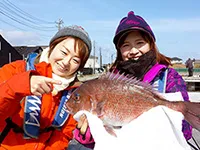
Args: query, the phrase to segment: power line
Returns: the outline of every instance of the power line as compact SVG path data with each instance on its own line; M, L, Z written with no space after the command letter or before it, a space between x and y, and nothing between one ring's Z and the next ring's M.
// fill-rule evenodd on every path
M21 30L25 31L25 30L16 26L14 26L14 25L9 23L5 21L0 18L0 21L5 23L18 29Z
M42 25L38 26L34 24L39 24L21 15L17 12L14 11L2 3L0 2L1 5L0 6L3 5L3 8L2 6L0 10L8 15L12 16L12 18L16 18L17 16L17 20L22 19L24 20L22 21L28 21L28 22L33 24L33 26L36 26L38 28L43 28L47 29L45 28L52 29L56 27L40 26ZM5 10L2 10L3 9Z
M4 17L0 17L0 22L2 22L20 30L27 31L19 26L19 25L23 25L25 27L26 27L40 31L54 31L56 30L56 23L59 30L63 25L64 21L63 23L62 19L59 19L58 22L52 22L43 20L33 16L24 11L12 3L8 0L3 0L3 2L0 2L0 15L4 15L3 16L8 18L12 21L16 22L17 23L7 22L8 19L1 19ZM40 34L42 33L36 31L35 33L40 35L41 36L45 38L49 37L49 35ZM52 25L53 23L55 26L53 27L48 25ZM18 25L16 24L20 24Z
M0 18L0 22L2 22L11 26L15 28L20 30L28 32L26 31L28 30L23 29L12 24ZM42 32L37 33L39 32L35 32L35 33L44 38L48 38L50 36L52 35L42 34L40 33Z
M93 74L95 74L95 63L96 59L95 52L95 41L93 41L93 48L94 52L93 50L94 54L93 67Z
M4 22L4 23L14 27L15 28L16 28L23 31L28 31L24 29L23 29L13 25L14 24L11 24L5 21L0 18L0 22ZM36 32L36 34L37 34L42 37L46 39L49 39L49 37L51 35L47 35Z
M101 47L99 48L100 54L100 68L102 68L102 58Z
M45 29L41 29L40 27L31 25L28 24L20 21L13 16L11 15L6 14L5 12L0 9L0 13L5 16L14 21L27 27L31 27L30 28L42 31L53 31L55 30L51 30L47 29L49 30Z
M3 0L5 3L17 11L21 13L26 16L27 16L32 19L36 21L42 22L46 24L55 24L55 22L46 21L33 16L26 12L21 9L12 3L8 0L4 1L6 0Z

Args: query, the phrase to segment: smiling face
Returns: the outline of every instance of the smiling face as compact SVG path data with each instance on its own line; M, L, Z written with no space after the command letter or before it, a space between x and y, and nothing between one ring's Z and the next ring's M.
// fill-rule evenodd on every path
M130 32L127 36L124 41L120 46L119 48L121 53L122 59L125 61L131 59L137 60L138 58L149 51L150 51L150 44L146 41L145 40L142 36L139 31L135 30L134 30Z
M79 49L78 45L75 45L75 39L72 37L68 37L56 45L52 51L49 57L49 63L51 64L53 73L54 73L59 76L64 77L69 77L75 73L78 69L81 63L81 59L79 55Z

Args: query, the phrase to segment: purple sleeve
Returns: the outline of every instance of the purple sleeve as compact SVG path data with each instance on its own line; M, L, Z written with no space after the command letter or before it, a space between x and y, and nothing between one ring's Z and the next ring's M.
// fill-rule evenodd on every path
M172 68L169 68L169 72L168 72L166 88L166 93L179 92L181 92L182 96L184 100L185 101L189 101L189 97L187 91L186 83L185 82L182 78L181 75L179 75L177 71ZM182 125L183 125L182 130L184 134L185 139L188 140L192 137L192 126L190 126L190 125L187 121L183 120Z
M79 129L77 127L74 131L74 139L75 139L80 143L86 147L89 148L93 149L95 144L95 142L91 134L89 126L88 127L85 134L81 134Z

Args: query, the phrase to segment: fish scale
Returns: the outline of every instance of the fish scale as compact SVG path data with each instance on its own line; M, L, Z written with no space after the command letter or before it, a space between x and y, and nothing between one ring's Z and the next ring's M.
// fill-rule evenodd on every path
M200 131L200 103L192 102L185 102L177 100L172 102L165 99L156 91L154 90L152 86L147 83L142 82L133 78L128 78L128 77L118 73L109 72L109 73L103 75L98 79L88 81L84 83L78 88L73 92L66 105L68 113L74 114L81 110L86 110L91 112L98 116L103 122L105 126L122 126L130 122L142 114L150 109L159 105L162 105L174 110L182 113L187 121L195 128Z

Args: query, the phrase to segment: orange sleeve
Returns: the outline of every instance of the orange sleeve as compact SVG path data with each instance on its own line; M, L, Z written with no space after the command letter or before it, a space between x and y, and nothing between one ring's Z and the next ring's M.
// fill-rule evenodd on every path
M73 138L73 130L75 129L77 122L73 119L74 118L70 115L64 126L62 128L62 132L61 132L57 130L54 131L53 134L50 139L48 145L45 149L46 150L62 149L66 149L68 146L69 141Z
M30 94L30 83L29 78L30 80L30 75L31 71L26 72L25 69L25 62L23 61L17 61L12 63L4 65L0 70L0 122L11 116L17 112L18 110L19 112L20 104L20 100L25 96Z

